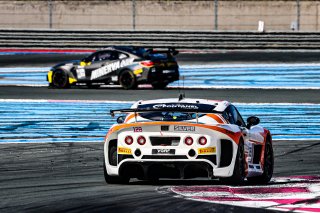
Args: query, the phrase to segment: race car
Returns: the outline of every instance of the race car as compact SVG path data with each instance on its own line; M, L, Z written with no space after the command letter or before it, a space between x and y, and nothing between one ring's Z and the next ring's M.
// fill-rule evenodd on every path
M47 75L47 79L50 88L68 88L72 85L80 84L84 84L90 87L98 87L102 84L113 84L120 85L125 89L135 89L140 84L151 84L156 89L163 89L170 83L179 80L179 67L174 57L179 52L174 49L162 50L158 51L141 47L129 47L120 46L116 47L111 47L95 52L81 60L75 61L71 61L59 64L51 68Z
M118 124L114 124L109 130L105 138L104 149L104 171L105 181L110 184L117 183L127 183L132 178L137 178L141 180L157 181L161 178L177 178L181 179L201 177L212 179L218 178L225 183L239 185L246 181L258 184L268 184L273 174L274 160L272 142L272 137L270 131L258 125L260 121L258 117L254 116L249 117L246 124L236 107L228 101L222 101L199 99L188 99L179 97L179 99L160 99L135 102L129 109L110 110L112 116L119 113L124 114L117 118Z

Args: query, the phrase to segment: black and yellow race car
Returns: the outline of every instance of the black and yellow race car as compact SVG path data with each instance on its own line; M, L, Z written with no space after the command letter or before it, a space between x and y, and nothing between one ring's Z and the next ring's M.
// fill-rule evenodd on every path
M48 73L47 78L50 88L68 88L73 85L86 85L89 87L98 87L104 84L119 84L125 89L134 89L141 84L151 84L156 89L163 89L170 83L179 79L179 67L174 56L179 52L172 48L157 51L152 49L148 49L141 47L119 46L117 47L111 47L95 52L81 60L65 62L52 67Z

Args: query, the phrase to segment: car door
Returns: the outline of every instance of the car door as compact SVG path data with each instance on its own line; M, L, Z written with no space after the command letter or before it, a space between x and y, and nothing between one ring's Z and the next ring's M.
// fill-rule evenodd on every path
M232 105L230 109L233 116L233 118L236 124L239 125L245 139L245 150L247 157L247 161L248 163L257 164L259 163L260 159L261 150L263 146L264 141L264 137L262 136L263 130L263 128L257 125L258 126L252 126L248 129L245 124L240 114L237 109L233 106Z
M240 132L241 130L242 134L242 137L243 135L244 141L245 153L247 157L246 159L248 163L251 163L252 159L253 152L254 146L250 141L250 136L251 134L249 129L247 128L245 123L242 117L234 105L229 105L223 113L223 117L231 124L238 126Z
M103 80L107 78L109 73L110 73L110 70L108 70L108 65L118 61L118 56L117 52L110 50L106 50L104 51L100 51L93 54L86 58L84 62L80 64L77 69L77 75L79 80L92 81L99 81Z

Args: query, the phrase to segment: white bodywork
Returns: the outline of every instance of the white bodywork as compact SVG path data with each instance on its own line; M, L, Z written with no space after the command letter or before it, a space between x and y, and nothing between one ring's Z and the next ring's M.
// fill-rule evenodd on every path
M261 160L264 161L262 156L259 161L254 162L254 145L260 145L263 149L267 130L257 125L253 126L249 129L245 127L231 124L222 114L230 104L228 101L221 101L197 99L183 99L179 101L176 99L157 99L159 100L139 101L132 105L131 109L135 109L140 106L152 104L156 107L170 107L170 104L174 104L174 107L188 107L188 104L203 104L215 106L214 110L222 113L202 115L190 120L182 121L152 121L140 116L138 113L129 113L126 118L123 124L116 124L111 127L107 136L106 136L104 149L106 170L109 176L119 176L121 168L125 168L125 165L131 163L143 166L146 165L150 166L153 163L160 164L162 163L174 167L175 163L183 165L202 163L207 171L209 178L220 177L230 177L233 173L239 140L243 140L245 146L246 164L246 173L248 177L261 175L263 166ZM117 165L111 165L108 156L110 146L109 143L116 140L118 155L130 156L130 157L117 162ZM151 138L176 138L170 145L160 144L152 145ZM144 135L146 142L144 145L137 144L137 138ZM125 139L129 134L133 139L133 143L129 145L125 143ZM200 145L198 139L201 137L205 137L208 142L204 145ZM187 145L185 142L186 137L192 137L193 141L193 145ZM221 143L230 143L226 146ZM167 126L165 130L163 126ZM190 150L194 150L194 154ZM223 158L225 162L221 162Z

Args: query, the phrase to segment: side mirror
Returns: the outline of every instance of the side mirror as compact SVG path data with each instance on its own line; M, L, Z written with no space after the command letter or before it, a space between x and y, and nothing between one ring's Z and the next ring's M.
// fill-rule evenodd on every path
M254 116L250 116L249 118L248 116L247 123L247 127L248 129L252 126L258 125L260 123L260 119L258 117Z
M125 119L125 116L119 116L117 119L117 123L120 124L124 123Z

